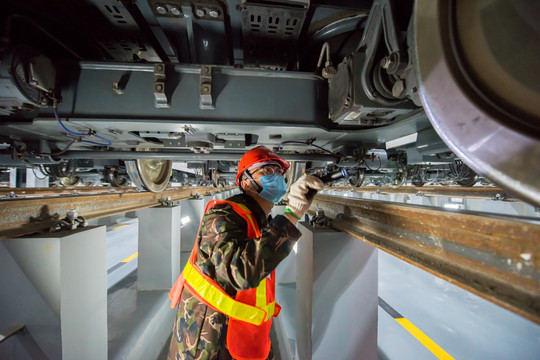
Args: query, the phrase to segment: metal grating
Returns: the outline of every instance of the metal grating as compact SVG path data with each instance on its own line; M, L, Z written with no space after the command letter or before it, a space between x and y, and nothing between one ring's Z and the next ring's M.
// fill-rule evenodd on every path
M258 4L248 3L241 6L243 25L244 51L244 64L273 69L284 70L287 66L289 59L293 58L296 52L296 43L302 29L308 8L277 6L271 6L263 4Z
M137 23L127 8L121 2L113 0L90 0L114 29L114 31L101 29L98 41L103 48L116 60L125 61L136 61L140 59L148 61L160 61L159 57L152 47L146 40Z

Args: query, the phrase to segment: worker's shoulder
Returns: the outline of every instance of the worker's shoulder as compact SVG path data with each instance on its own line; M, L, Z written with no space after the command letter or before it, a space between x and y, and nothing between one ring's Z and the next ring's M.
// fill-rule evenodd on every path
M215 205L214 205L207 211L207 215L224 215L235 214L239 216L236 212L234 208L232 202L240 205L244 205L244 208L249 208L249 199L247 199L247 195L242 194L238 194L231 197L225 200L218 200Z

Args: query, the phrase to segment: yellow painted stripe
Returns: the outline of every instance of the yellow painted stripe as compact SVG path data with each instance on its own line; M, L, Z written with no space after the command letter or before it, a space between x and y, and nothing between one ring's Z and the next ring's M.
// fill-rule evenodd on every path
M453 360L455 359L446 352L426 335L408 320L405 318L396 318L395 320L399 323L410 333L439 359L448 360Z
M128 226L124 224L125 225L120 225L111 229L111 231L112 231Z
M127 263L138 257L138 252L137 252L133 254L127 258L121 261L123 263Z

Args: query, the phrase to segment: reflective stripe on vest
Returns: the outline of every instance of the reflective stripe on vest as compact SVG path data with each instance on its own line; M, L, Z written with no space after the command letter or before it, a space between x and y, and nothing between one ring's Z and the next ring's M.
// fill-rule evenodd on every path
M259 325L267 319L267 314L265 310L266 306L266 300L264 305L255 307L235 300L226 293L220 288L207 281L204 276L199 273L192 264L188 262L185 267L183 274L186 284L190 286L200 297L212 307L230 317L250 323L255 325ZM260 284L257 291L258 296Z
M266 292L267 282L267 278L264 278L260 283L257 288L256 297L256 307L262 309L266 312L266 316L265 321L268 321L274 315L276 302L272 302L268 304L266 304L267 297Z

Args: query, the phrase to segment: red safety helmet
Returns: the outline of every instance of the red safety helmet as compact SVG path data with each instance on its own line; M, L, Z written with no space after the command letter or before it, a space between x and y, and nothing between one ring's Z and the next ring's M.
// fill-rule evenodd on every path
M236 184L240 186L240 178L244 171L257 164L262 163L278 163L282 167L284 172L290 167L290 164L286 161L280 158L271 150L264 146L258 146L248 151L244 154L240 160L236 177Z

